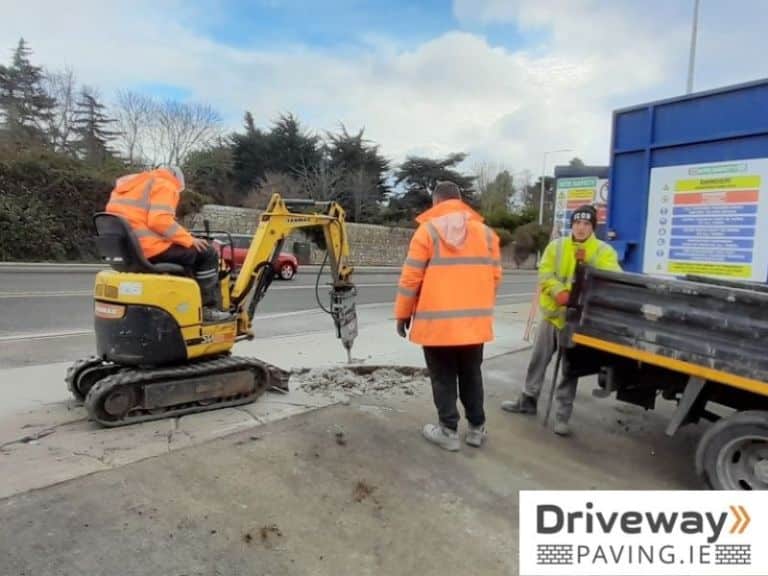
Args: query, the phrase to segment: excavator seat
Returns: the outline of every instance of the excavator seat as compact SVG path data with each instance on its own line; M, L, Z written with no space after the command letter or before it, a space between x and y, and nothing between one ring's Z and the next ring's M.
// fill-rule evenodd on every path
M187 276L188 272L184 267L178 264L168 263L153 264L144 256L137 238L127 221L122 217L104 212L94 214L93 220L97 233L95 240L98 252L102 260L107 263L115 270L119 272L167 274L182 276Z

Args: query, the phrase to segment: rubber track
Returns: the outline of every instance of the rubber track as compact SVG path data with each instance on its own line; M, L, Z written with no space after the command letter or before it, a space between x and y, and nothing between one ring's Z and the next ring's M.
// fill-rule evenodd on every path
M89 356L89 357L78 360L67 369L67 373L65 377L65 381L68 389L75 399L82 403L85 398L76 387L74 383L76 376L84 369L102 364L104 362L97 356Z
M116 427L141 422L152 421L249 403L268 389L273 387L286 392L289 373L275 366L253 358L229 356L172 367L148 369L130 368L100 380L90 390L85 400L85 406L91 419L106 427ZM257 379L266 372L268 377L266 382L257 382L254 392L247 396L225 401L214 401L210 404L188 403L151 412L133 409L122 420L109 420L104 418L101 409L101 400L107 396L113 388L126 385L139 386L137 398L143 398L142 387L154 383L223 374L230 372L237 372L245 369L252 369Z

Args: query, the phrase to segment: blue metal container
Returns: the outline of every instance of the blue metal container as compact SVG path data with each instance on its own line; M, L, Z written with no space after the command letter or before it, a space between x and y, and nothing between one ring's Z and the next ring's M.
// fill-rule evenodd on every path
M758 81L641 105L614 111L612 126L610 174L610 195L608 215L608 237L620 256L624 270L642 273L646 230L648 216L650 175L652 168L760 158L768 158L768 79ZM757 226L768 226L768 222L760 222Z

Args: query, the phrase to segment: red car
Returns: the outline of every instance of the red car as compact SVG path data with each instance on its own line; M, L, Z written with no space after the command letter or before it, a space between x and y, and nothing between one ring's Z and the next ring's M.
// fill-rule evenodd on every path
M252 240L252 236L245 234L232 234L228 235L214 234L214 240L212 244L218 253L228 262L233 259L233 267L235 272L239 271L243 264ZM274 271L278 277L284 280L290 280L294 278L298 268L298 262L295 256L289 253L280 253L274 265ZM233 250L228 246L230 237L234 245Z

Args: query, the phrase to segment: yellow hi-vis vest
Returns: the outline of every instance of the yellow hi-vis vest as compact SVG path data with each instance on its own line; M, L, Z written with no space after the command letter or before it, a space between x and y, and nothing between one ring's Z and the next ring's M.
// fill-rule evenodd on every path
M540 291L539 304L543 319L551 323L558 329L562 329L565 324L565 307L557 304L555 298L561 291L570 291L573 282L577 263L576 254L579 249L584 250L586 264L597 269L612 271L621 271L615 250L608 244L598 239L593 234L582 243L577 242L570 236L557 239L551 242L545 249L539 268L539 287Z

